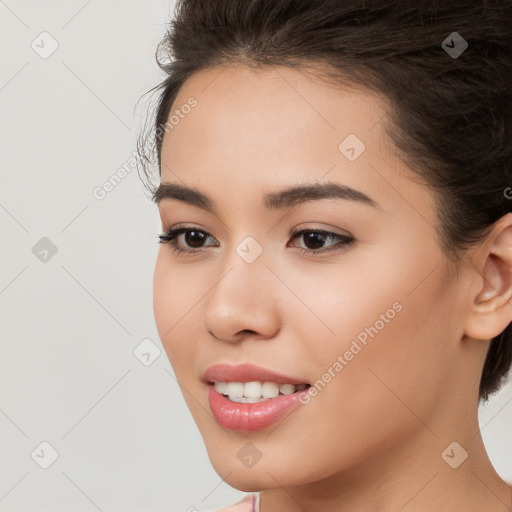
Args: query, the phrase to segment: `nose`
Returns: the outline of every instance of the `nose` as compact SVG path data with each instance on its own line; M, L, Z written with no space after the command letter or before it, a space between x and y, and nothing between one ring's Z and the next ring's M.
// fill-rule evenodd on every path
M278 292L277 288L280 283L275 276L267 267L263 258L250 263L235 255L229 262L217 283L208 295L207 300L204 321L205 327L211 336L217 340L232 343L236 343L248 338L267 339L276 336L280 328L280 310L278 306Z

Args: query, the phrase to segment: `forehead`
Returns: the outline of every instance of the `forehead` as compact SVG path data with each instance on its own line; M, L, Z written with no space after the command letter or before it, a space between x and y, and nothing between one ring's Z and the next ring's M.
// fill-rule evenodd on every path
M317 145L316 139L328 137L329 141L343 138L350 133L354 133L374 147L381 138L382 133L375 129L390 108L383 98L360 86L346 87L327 84L304 70L273 66L256 69L241 65L208 69L198 72L185 82L174 101L170 114L180 114L179 123L172 125L165 138L179 144L181 138L187 138L192 131L204 141L217 146L222 140L247 147L249 142L253 148L268 151L279 146L283 150L291 144L300 152L299 144L306 139ZM193 109L187 108L192 97L197 103ZM187 114L181 110L191 110Z
M243 191L261 194L290 185L328 179L362 190L374 197L382 197L383 190L395 204L405 186L404 194L414 201L423 200L410 189L418 186L409 181L402 183L408 174L405 164L398 159L384 132L389 105L384 98L362 87L336 87L300 70L283 67L268 67L256 70L242 65L202 70L185 82L171 108L172 121L162 143L162 181L180 181L202 190L215 189L222 185L223 191L243 196ZM417 190L420 195L425 191Z

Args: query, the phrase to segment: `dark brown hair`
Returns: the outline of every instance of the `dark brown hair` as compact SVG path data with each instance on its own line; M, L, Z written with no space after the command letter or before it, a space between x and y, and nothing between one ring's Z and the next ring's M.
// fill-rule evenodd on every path
M436 0L397 1L331 0L178 0L173 18L157 51L157 61L165 76L163 82L149 92L160 92L151 131L142 133L138 146L145 178L149 178L155 164L160 178L160 154L164 127L178 92L188 78L202 69L240 64L256 67L278 65L313 71L333 83L360 85L385 96L391 106L385 126L387 135L405 163L435 191L439 224L436 228L443 248L452 262L459 262L464 251L483 240L498 219L512 210L512 201L505 192L512 181L512 1ZM512 323L491 342L480 381L480 399L485 400L501 386L512 363ZM468 47L459 55L450 51L464 48L464 40Z

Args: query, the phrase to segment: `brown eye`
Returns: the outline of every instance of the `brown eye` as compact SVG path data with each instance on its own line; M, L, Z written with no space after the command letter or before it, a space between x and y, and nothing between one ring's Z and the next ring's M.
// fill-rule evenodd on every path
M315 250L322 248L327 238L324 234L316 232L303 233L303 240L308 249Z
M206 234L204 232L196 230L188 230L183 233L186 244L192 247L200 247L206 238Z
M354 237L320 230L302 229L304 230L296 231L291 233L292 239L298 238L302 238L306 247L305 248L297 247L300 252L313 254L316 253L323 253L336 250L342 250L353 244L355 241ZM338 242L328 246L327 248L323 248L325 243L330 240L333 240Z
M171 229L159 235L159 239L160 243L166 244L170 245L174 252L178 254L183 253L199 253L203 247L203 244L208 237L214 238L210 234L205 231L192 228L179 228L175 229ZM183 243L178 243L178 238L184 235L185 248L182 248Z

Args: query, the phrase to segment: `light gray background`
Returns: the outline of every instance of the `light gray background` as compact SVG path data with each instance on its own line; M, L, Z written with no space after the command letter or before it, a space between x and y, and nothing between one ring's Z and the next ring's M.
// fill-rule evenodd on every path
M227 486L210 465L202 440L185 404L157 334L152 309L152 275L158 244L159 221L156 208L148 199L134 168L102 201L94 197L92 192L131 159L144 109L134 109L140 96L162 78L152 57L174 3L166 1L87 0L33 1L0 0L0 124L2 185L0 189L1 257L0 267L1 385L0 421L1 443L0 511L167 511L208 510L234 503L245 494ZM481 426L488 451L500 476L512 484L512 387L510 383L481 412ZM45 236L57 247L57 254L36 257L32 248ZM145 339L151 348L148 367L134 355L134 350ZM31 46L33 40L40 53L51 49L52 40L39 35L46 30L58 44L56 52L44 59ZM51 449L40 443L47 442L58 452L58 458L46 470L40 466L51 461Z

